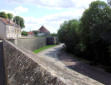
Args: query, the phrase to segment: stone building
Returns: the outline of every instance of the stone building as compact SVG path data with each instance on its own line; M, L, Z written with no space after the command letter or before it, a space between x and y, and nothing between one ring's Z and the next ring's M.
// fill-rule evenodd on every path
M35 36L33 32L31 31L29 32L28 33L28 37L34 37Z
M38 36L45 36L50 35L50 32L43 26L42 25L38 31Z
M19 26L10 20L2 18L0 18L0 39L14 39L22 37L21 36L21 30L20 26Z

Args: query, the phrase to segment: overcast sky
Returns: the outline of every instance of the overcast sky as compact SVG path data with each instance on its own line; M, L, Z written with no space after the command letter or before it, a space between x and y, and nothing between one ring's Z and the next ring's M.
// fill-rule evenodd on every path
M47 28L47 29L53 33L56 33L59 28L60 24L67 20L74 19L79 19L81 16L84 10L88 8L89 4L93 1L97 1L95 0L0 0L0 11L4 11L12 13L15 15L22 16L25 20L25 26L27 26L23 29L28 31L33 30L38 30L42 24L43 25ZM105 2L108 0L102 0L100 1L105 1Z

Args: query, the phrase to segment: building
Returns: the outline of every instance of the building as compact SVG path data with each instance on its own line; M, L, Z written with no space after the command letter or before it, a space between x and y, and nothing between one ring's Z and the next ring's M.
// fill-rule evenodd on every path
M0 18L0 39L14 39L22 37L21 36L21 30L20 26L19 26L10 20L2 18Z
M58 38L53 36L50 36L46 38L46 44L48 45L52 45L59 44Z
M33 32L29 31L31 32L28 32L28 37L34 37L35 36Z
M38 31L38 36L45 36L50 35L50 32L43 26L42 25Z

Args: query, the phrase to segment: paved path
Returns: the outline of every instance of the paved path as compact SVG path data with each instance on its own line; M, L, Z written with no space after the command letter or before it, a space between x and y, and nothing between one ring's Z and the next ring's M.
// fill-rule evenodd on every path
M66 83L68 83L68 85L111 85L111 74L108 73L103 71L103 70L90 66L89 65L79 61L77 59L73 58L72 57L72 56L62 51L61 52L62 45L61 45L54 47L43 51L38 54L37 55L40 60L42 63L43 64L44 62L44 66L48 69L50 69L53 74L60 77L61 79L65 80Z
M104 84L105 85L111 85L111 73L106 72L102 69L98 67L96 67L89 65L89 63L85 61L86 62L78 60L77 58L73 57L73 55L70 55L64 52L65 51L60 51L58 54L59 61L60 59L66 66L67 67L82 74L87 76L100 82Z

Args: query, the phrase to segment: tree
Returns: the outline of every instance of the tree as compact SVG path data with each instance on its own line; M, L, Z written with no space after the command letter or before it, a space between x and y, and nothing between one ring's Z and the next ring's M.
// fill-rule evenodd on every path
M31 31L33 32L36 37L38 33L38 31Z
M25 26L24 23L24 19L23 18L19 16L15 16L13 20L14 22L22 28L26 27Z
M96 62L101 62L105 61L105 57L107 56L108 52L107 48L108 48L107 42L104 41L103 36L104 38L103 34L107 33L110 29L111 31L111 9L105 2L101 1L96 1L92 2L87 10L85 10L81 19L81 25L80 23L81 31L81 36L82 42L85 48L84 50L86 51L88 56L91 56L87 58L91 58L89 59L94 60Z
M8 18L7 14L4 12L0 12L0 17L4 18Z
M25 36L29 35L28 34L26 31L22 31L22 35Z
M13 16L13 14L9 13L7 15L9 20L12 20Z
M69 20L71 21L66 21L61 25L59 30L58 33L59 40L65 44L68 51L72 52L76 52L77 51L77 47L79 42L79 29L78 31L79 27L79 21L75 20Z
M111 10L109 6L104 2L100 1L95 1L91 3L89 8L85 11L81 19L81 25L82 35L83 43L87 45L87 44L95 42L99 39L100 39L100 37L102 34L103 33L109 30L111 26L111 22L110 24L111 18Z
M52 33L51 36L57 37L57 34L56 33Z

